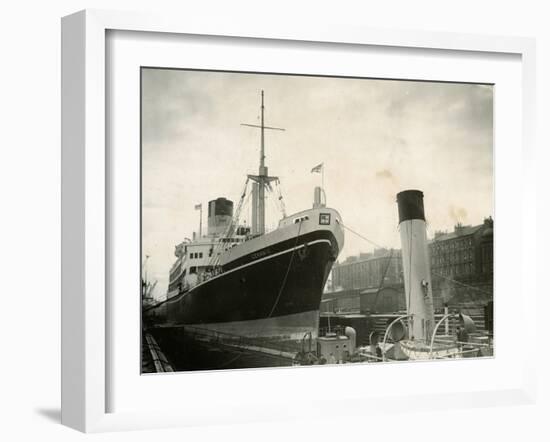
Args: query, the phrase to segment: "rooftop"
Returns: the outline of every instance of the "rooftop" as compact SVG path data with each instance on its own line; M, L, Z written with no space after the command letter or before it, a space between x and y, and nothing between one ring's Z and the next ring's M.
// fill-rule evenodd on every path
M481 229L485 225L481 224L476 226L464 226L458 223L455 227L454 231L450 232L435 232L435 235L431 242L443 241L460 237L472 235Z
M338 263L337 265L356 263L362 262L370 260L384 258L388 258L391 256L394 258L400 257L401 250L397 249L390 249L380 248L368 253L360 253L359 255L349 256L342 262Z

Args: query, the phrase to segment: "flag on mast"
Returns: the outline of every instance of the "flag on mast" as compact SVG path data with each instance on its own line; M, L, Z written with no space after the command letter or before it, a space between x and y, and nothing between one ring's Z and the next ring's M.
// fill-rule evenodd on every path
M311 169L311 173L318 173L322 172L323 167L324 163L320 163L320 164L316 166Z
M194 206L195 210L201 210L202 208L202 203L200 204L198 204Z

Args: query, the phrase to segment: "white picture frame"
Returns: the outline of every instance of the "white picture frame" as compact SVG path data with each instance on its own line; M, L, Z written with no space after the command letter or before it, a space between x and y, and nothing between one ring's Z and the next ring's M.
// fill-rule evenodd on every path
M534 254L535 230L528 227L535 218L535 176L529 173L534 162L535 41L527 38L351 28L336 25L312 24L300 27L279 23L264 23L260 26L245 21L220 23L202 17L182 18L138 13L86 10L63 18L62 23L62 424L86 432L208 424L210 418L199 410L192 415L174 409L127 412L108 412L107 396L112 386L107 375L110 357L107 337L110 313L107 300L108 228L110 196L107 182L106 127L106 35L108 31L140 31L166 34L197 35L279 40L288 42L337 43L344 45L366 45L384 48L423 49L472 52L481 57L486 53L509 54L521 57L521 120L516 122L521 131L522 181L520 208L516 213L521 226L520 258L523 266L527 265L524 258ZM375 409L390 412L408 410L414 404L415 409L429 409L471 406L472 397L478 406L531 403L535 400L535 359L524 360L520 373L503 388L438 394L433 392L405 397L397 401L395 395L379 396L375 404L353 398L342 397L340 412L367 413ZM241 403L239 410L248 412L233 420L231 413L220 410L217 416L218 422L241 422L290 418L304 414L300 407L257 409L256 405ZM525 311L528 305L536 304L536 292L533 279L523 277L521 281L521 295L518 299L519 311ZM533 320L523 330L526 352L534 345L536 325ZM269 376L293 376L287 371L273 370ZM325 404L314 398L311 402L317 409Z

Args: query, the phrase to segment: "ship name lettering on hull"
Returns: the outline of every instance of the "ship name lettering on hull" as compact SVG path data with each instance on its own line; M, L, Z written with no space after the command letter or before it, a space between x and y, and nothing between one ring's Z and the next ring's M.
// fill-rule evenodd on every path
M251 258L254 260L261 258L270 254L271 254L271 249L265 249L252 254L251 253Z

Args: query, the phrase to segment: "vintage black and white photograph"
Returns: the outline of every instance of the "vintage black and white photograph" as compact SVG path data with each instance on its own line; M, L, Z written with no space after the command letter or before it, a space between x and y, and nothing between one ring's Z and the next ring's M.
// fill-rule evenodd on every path
M493 356L493 240L494 218L493 130L494 85L403 79L358 78L142 67L141 72L141 373L346 364L363 364L426 360L439 361Z

